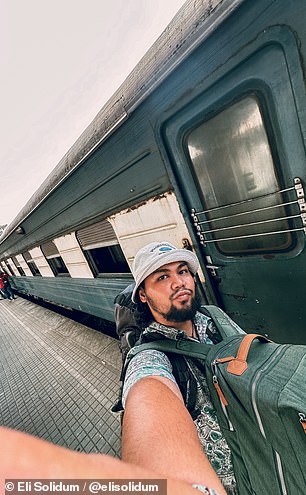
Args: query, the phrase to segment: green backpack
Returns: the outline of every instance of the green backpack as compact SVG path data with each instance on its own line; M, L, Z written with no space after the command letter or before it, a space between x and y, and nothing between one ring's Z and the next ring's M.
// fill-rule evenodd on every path
M180 354L205 361L207 380L222 432L231 448L239 495L301 495L306 493L306 364L306 346L277 344L259 335L241 333L232 325L232 321L218 308L210 307L213 319L223 338L221 342L215 345L202 344L185 339L172 340L162 339L135 346L129 351L124 368L136 354L145 349L154 349L169 353Z

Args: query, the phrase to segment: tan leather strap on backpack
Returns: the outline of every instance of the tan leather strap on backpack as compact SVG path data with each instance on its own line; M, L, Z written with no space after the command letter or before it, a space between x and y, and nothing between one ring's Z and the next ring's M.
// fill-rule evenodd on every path
M256 339L262 340L264 342L272 342L264 336L257 334L247 334L243 339L239 347L236 358L232 356L225 358L217 359L217 362L226 362L230 361L226 370L230 373L238 376L242 375L247 368L248 368L247 359L250 347L253 341Z

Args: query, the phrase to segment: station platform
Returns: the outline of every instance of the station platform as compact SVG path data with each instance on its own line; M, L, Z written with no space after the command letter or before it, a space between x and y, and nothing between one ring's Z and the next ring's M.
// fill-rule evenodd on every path
M120 417L109 410L118 396L121 359L117 340L19 297L15 301L0 300L0 425L23 431L77 451L86 452L99 452L116 456L120 456Z

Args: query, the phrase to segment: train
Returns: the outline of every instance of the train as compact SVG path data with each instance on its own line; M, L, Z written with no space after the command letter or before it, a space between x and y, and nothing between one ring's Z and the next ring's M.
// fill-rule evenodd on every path
M161 35L7 228L0 239L0 255L1 269L10 273L13 287L18 292L110 321L114 320L114 297L133 281L131 264L138 249L150 241L166 240L197 253L201 265L198 280L203 296L203 303L218 305L247 332L261 333L276 341L297 344L306 344L306 306L305 302L306 262L305 238L306 230L305 188L306 184L306 100L305 96L306 18L306 2L301 0L187 0Z

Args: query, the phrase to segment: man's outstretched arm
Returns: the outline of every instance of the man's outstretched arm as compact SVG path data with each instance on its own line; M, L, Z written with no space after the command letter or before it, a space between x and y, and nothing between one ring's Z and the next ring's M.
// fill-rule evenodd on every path
M184 404L179 390L176 384L164 377L154 376L142 378L132 386L127 396L123 423L122 442L122 459L145 468L149 468L166 476L180 479L189 483L200 483L208 487L217 490L219 494L225 494L224 488L203 452L193 421Z
M52 444L46 441L21 432L0 427L0 443L2 447L0 451L0 478L1 494L4 486L5 479L83 479L143 479L150 480L167 478L167 495L195 495L200 492L192 488L190 484L166 476L162 476L150 469L145 469L119 460L107 455L97 454L86 454L72 451ZM220 495L225 492L221 491Z

